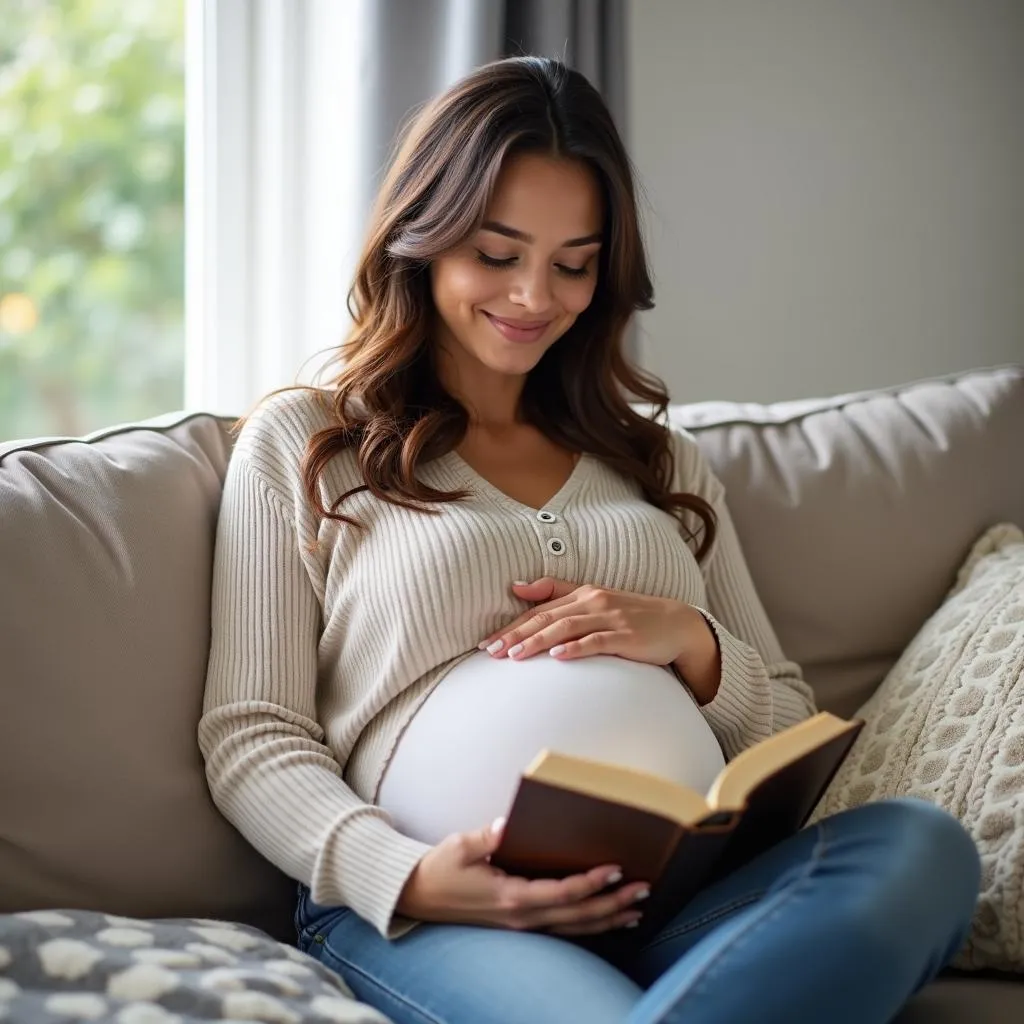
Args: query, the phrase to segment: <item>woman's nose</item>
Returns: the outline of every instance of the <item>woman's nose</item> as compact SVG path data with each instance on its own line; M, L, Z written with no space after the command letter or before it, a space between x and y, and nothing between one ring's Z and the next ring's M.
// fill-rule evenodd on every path
M532 271L525 271L517 276L510 297L512 302L523 307L527 312L540 313L549 309L552 303L552 295L550 283L546 268Z

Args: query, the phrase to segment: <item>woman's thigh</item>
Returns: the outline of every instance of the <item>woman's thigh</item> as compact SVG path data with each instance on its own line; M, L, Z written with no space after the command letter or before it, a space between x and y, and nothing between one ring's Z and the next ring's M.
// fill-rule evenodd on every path
M400 939L388 941L352 911L342 909L304 915L309 922L300 935L300 947L339 974L360 1000L378 1009L397 1024L479 1024L497 1020L505 1024L623 1024L642 995L641 989L624 974L591 952L551 935L467 926L423 923Z
M728 935L733 924L746 919L765 898L799 886L814 896L812 918L835 925L829 944L840 948L851 922L870 919L896 948L944 940L951 920L962 918L966 926L977 891L977 854L969 837L950 815L919 799L890 799L836 814L786 839L737 870L700 891L651 941L618 962L623 971L646 990L691 951L698 957ZM786 929L780 923L775 930L776 941L786 940ZM798 915L789 925L803 926Z

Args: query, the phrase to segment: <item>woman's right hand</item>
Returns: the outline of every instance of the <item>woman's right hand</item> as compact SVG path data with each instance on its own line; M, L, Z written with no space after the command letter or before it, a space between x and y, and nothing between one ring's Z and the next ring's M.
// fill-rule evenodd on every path
M496 850L501 837L501 821L481 831L451 835L429 851L417 865L403 889L396 908L399 914L418 920L470 924L520 930L540 930L563 935L594 934L627 926L641 917L636 905L650 889L643 881L602 893L622 877L613 864L557 880L530 880L509 875L490 865L487 858Z

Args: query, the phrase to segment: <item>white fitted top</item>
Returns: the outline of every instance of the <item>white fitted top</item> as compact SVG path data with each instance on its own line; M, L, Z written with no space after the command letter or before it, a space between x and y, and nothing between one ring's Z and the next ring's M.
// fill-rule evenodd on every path
M721 747L690 694L669 669L604 655L562 662L542 653L520 662L477 651L448 672L413 717L390 760L379 791L379 805L392 815L396 828L408 836L433 845L452 833L476 830L508 812L521 773L542 748L642 769L706 792L725 762Z

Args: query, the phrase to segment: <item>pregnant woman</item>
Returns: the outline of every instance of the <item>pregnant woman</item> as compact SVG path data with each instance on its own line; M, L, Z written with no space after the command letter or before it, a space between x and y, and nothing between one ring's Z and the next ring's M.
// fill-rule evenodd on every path
M980 882L977 852L957 821L921 801L889 801L845 812L806 829L698 894L652 942L632 941L647 887L622 884L614 863L560 881L511 878L489 865L519 773L543 746L619 762L705 789L727 758L814 712L812 693L781 649L753 587L719 483L690 436L665 424L665 387L629 361L622 339L633 312L653 305L628 158L601 98L582 76L555 61L520 57L481 67L425 109L409 130L382 187L351 296L354 326L331 386L270 395L244 424L230 463L219 520L213 587L212 651L199 738L215 803L257 850L299 882L299 945L339 973L359 997L399 1024L557 1024L886 1021L951 959L965 936Z

